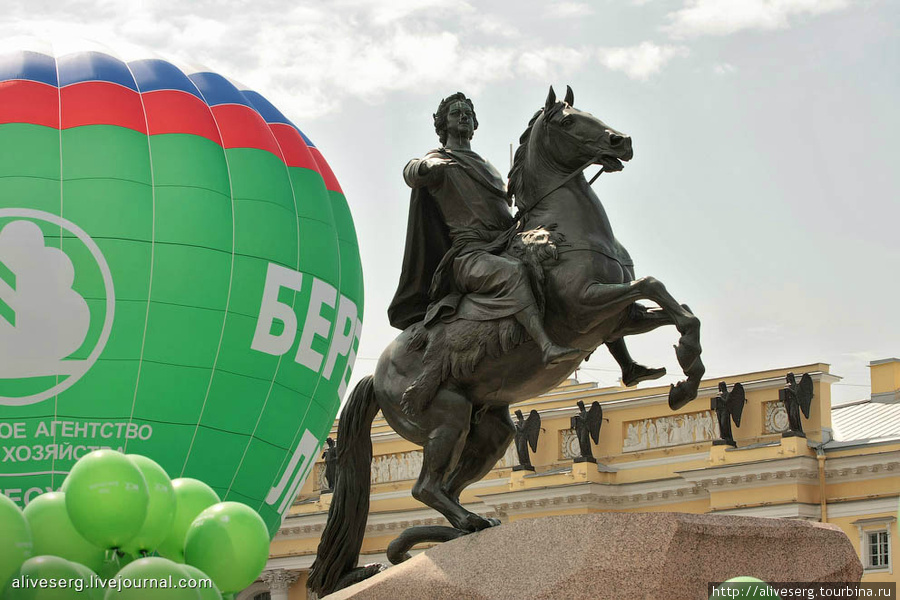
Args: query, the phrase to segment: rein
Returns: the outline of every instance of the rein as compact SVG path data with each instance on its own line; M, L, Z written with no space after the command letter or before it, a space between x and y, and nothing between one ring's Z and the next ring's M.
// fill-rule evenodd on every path
M526 215L545 199L549 195L562 187L578 175L582 174L585 169L596 162L600 157L599 153L596 157L593 157L587 162L564 178L561 182L546 192L534 203L523 210L518 211L514 218L518 220ZM603 172L603 166L589 181L588 185L592 185Z
M522 210L518 211L514 218L518 221L522 217L526 215L545 199L549 195L565 185L574 178L584 172L584 170L601 158L603 153L599 152L576 170L565 177L562 181L546 192L531 205ZM558 129L558 133L563 133L583 145L584 141L564 129ZM588 183L590 187L603 172L602 165L600 169ZM545 129L548 133L550 129Z

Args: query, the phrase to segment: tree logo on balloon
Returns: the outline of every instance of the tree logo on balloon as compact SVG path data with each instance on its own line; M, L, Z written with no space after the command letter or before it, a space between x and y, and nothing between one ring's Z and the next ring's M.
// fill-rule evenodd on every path
M54 396L69 388L88 372L100 356L111 333L114 314L115 297L111 271L100 249L87 233L72 222L47 212L21 208L0 208L0 405L15 406L33 404Z

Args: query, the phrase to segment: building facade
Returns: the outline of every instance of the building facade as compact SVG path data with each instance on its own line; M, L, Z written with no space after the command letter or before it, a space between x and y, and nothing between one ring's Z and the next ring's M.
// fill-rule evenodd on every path
M667 511L800 519L831 523L841 528L853 543L865 568L863 581L899 581L892 562L900 548L897 523L900 486L900 359L871 362L872 388L869 400L831 407L831 385L839 380L823 362L703 381L698 398L675 413L667 405L668 387L604 388L571 379L550 393L515 404L509 410L539 411L542 429L537 450L531 456L534 471L512 469L517 463L514 446L485 478L469 487L460 498L469 510L508 521L554 515L618 511ZM416 525L447 524L442 516L413 499L409 492L421 466L421 449L396 435L378 415L372 429L373 455L370 513L360 563L388 562L384 554L388 544L405 528ZM306 600L305 582L327 515L331 495L324 492L324 463L318 462L272 544L268 564L260 580L236 597L240 600ZM779 395L789 372L811 375L814 393L809 417L801 420L806 437L784 437L789 418ZM725 381L729 389L741 382L747 398L740 427L732 427L737 447L713 443L719 438L719 425L710 401L718 394L718 381ZM604 418L598 443L591 447L598 464L574 461L580 449L572 424L578 403L601 402Z

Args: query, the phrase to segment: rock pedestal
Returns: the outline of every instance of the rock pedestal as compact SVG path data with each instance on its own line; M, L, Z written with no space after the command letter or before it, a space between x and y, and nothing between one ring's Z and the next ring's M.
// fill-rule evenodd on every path
M863 569L849 540L837 526L794 520L675 513L604 513L550 517L512 522L436 546L375 577L328 596L324 600L522 600L637 600L707 600L707 582L719 582L738 576L752 576L770 582L810 581L821 582L859 581Z

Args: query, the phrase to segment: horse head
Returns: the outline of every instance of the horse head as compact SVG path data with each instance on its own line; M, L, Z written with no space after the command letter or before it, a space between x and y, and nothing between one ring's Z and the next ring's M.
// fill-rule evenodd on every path
M559 102L551 85L544 107L535 113L519 140L520 144L515 154L514 163L509 175L509 195L514 196L520 209L535 205L550 190L578 175L591 164L601 165L606 172L620 171L633 156L632 142L630 137L616 130L591 114L574 107L574 93L568 85L566 96ZM549 183L556 180L557 184Z
M584 168L590 164L600 164L607 172L623 170L623 164L633 157L632 142L630 137L616 130L591 114L574 107L574 94L571 88L567 86L567 92L563 101L557 101L555 93L551 86L540 116L535 123L535 129L542 129L542 135L534 137L535 142L542 145L544 154L568 173Z

